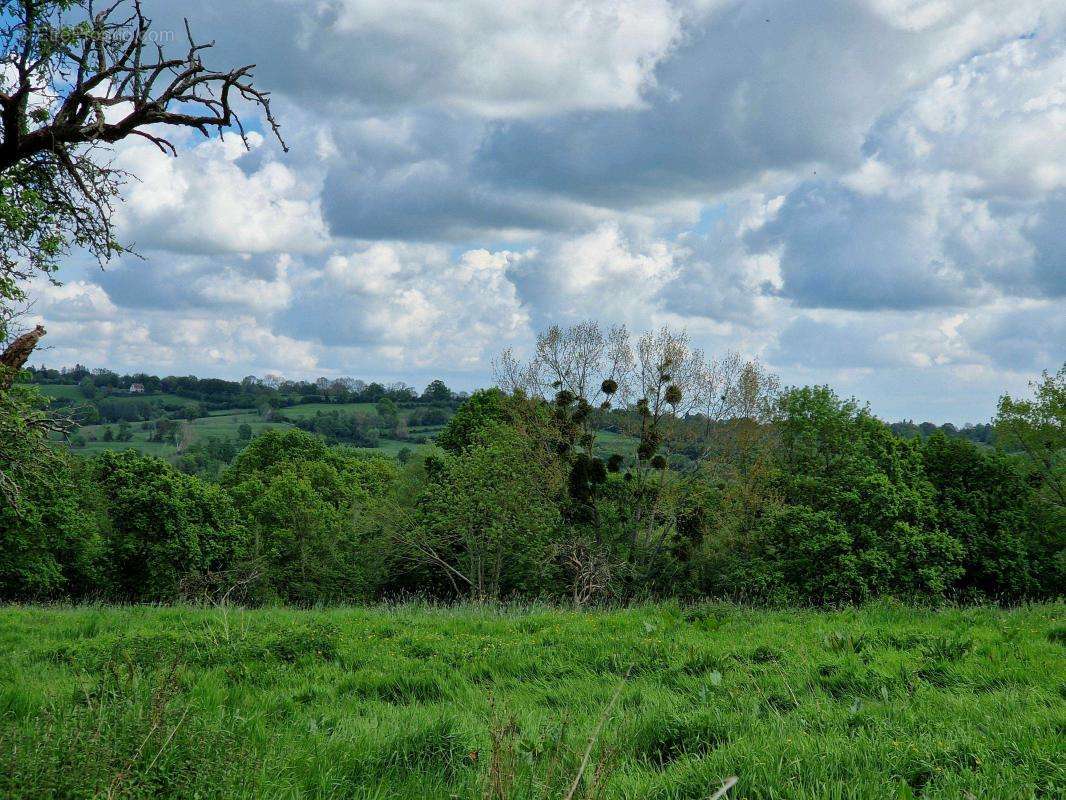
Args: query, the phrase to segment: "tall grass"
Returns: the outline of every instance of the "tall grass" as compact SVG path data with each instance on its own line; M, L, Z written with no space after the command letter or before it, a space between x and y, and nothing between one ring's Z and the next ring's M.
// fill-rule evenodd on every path
M1066 796L1066 606L1055 604L1007 610L980 608L933 611L882 603L844 611L760 611L715 604L689 608L665 604L585 614L535 606L522 608L399 606L304 611L176 608L0 607L0 798L479 798L483 800L633 798L806 798L1055 798Z

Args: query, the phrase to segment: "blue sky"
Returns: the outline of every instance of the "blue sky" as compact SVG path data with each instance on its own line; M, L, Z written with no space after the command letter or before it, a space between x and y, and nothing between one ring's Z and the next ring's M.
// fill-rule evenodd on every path
M126 188L119 229L146 257L99 269L73 259L59 288L39 285L34 313L51 329L45 362L232 377L270 372L299 377L347 375L422 383L439 376L464 389L490 382L492 357L507 345L522 350L544 324L594 318L639 330L664 324L686 328L709 353L733 349L761 359L790 383L827 383L865 400L884 417L986 422L999 395L1066 360L1066 5L1053 0L751 0L456 0L444 4L410 0L156 0L145 3L159 30L177 28L185 15L201 37L216 39L215 64L256 63L259 84L273 91L291 153L256 135L253 149L188 137L179 160L167 159L140 141L119 145L114 158L142 179Z

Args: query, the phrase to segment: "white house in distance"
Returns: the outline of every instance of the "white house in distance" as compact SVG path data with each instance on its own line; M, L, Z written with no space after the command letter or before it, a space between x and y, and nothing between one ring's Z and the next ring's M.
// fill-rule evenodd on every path
M139 383L133 383L129 390L130 394L145 394L145 388L143 384Z

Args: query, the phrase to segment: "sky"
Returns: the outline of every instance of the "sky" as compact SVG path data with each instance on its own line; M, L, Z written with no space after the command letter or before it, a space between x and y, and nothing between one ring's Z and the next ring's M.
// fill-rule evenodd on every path
M162 39L187 17L197 36L218 42L206 61L219 68L254 62L258 85L271 91L291 152L284 153L249 112L252 148L189 133L176 160L140 140L117 146L115 163L135 174L118 214L119 233L143 255L99 267L77 253L63 269L59 288L38 281L32 315L50 330L40 363L233 378L271 373L300 378L349 376L421 384L438 377L463 390L491 383L493 357L509 345L524 353L544 326L593 319L639 331L663 325L685 329L711 355L732 349L759 359L791 385L826 384L868 402L885 419L988 422L1002 392L1024 393L1029 379L1066 361L1066 3L1058 0L453 0L145 0Z

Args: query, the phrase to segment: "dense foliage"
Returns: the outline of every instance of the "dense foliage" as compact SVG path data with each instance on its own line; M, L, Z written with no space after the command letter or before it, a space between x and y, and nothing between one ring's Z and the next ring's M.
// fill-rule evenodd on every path
M386 573L381 561L389 554L377 541L362 535L359 517L386 493L398 475L392 461L374 457L370 458L327 446L323 440L297 430L269 431L256 438L222 476L222 485L234 496L250 534L242 580L259 594L291 602L306 603L373 598Z
M215 580L235 564L246 548L246 536L231 497L220 487L176 471L163 461L128 451L121 453L105 452L89 464L94 484L102 495L106 516L104 523L106 568L110 578L109 589L123 599L166 600L189 593L201 584Z
M241 431L238 439L210 439L186 450L178 465L134 452L105 452L83 460L53 449L47 474L20 477L20 501L0 510L0 594L7 598L86 597L160 601L189 597L234 597L250 603L363 601L400 594L455 598L546 597L582 603L653 596L732 597L781 603L846 603L877 597L1017 600L1061 595L1066 579L1066 517L1053 482L1062 480L1053 385L1026 406L1012 400L999 422L1047 457L1034 464L1023 448L999 450L937 432L928 437L901 438L862 407L822 386L780 392L765 420L723 420L711 425L654 411L654 403L632 403L626 410L595 408L563 390L548 398L497 389L476 392L451 418L429 456L390 458L331 444L341 437L296 428ZM631 455L602 453L596 444L596 431L629 425L635 433ZM396 414L395 402L383 397L373 412L379 420ZM658 378L656 391L679 402L673 382ZM199 478L189 464L201 457L216 467Z
M205 409L266 407L282 408L309 403L377 403L387 399L395 403L408 403L431 407L450 407L459 397L441 381L434 381L420 394L412 387L401 382L386 385L349 378L320 378L315 381L288 380L276 375L258 376L251 375L237 381L191 376L160 376L142 373L121 375L106 369L90 369L79 364L71 368L28 367L26 376L30 382L45 386L76 386L81 398L66 401L69 405L93 406L99 409L103 422L153 418L153 408L161 408L170 411L188 407L188 403L175 402L179 399L200 403ZM137 409L138 415L122 409L127 406ZM139 386L133 397L130 391ZM107 405L105 401L112 401L117 405Z

